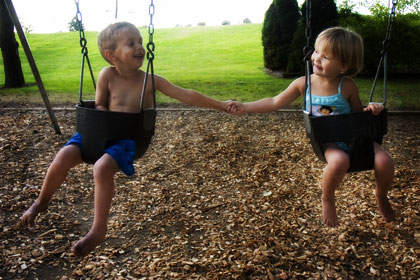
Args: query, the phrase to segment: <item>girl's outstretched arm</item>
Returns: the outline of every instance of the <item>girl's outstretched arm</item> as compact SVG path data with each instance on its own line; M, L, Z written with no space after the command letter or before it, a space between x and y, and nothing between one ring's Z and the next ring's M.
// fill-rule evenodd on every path
M297 99L300 95L304 95L303 94L305 82L305 77L300 77L291 83L286 90L274 97L261 99L253 102L242 103L236 102L231 102L229 105L229 112L234 114L251 113L262 113L275 111L285 107Z

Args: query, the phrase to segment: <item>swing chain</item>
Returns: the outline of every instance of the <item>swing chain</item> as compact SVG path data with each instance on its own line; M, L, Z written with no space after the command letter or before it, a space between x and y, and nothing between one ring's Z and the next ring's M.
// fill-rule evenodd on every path
M82 20L82 14L79 7L79 0L75 0L76 8L77 8L76 17L78 24L79 28L79 32L81 51L82 56L81 63L80 81L79 88L79 104L83 104L83 96L82 98L83 84L84 71L85 61L86 61L88 66L93 85L93 86L96 91L96 84L93 72L92 66L91 66L88 54L87 44L87 40L85 36Z
M151 0L151 5L150 3L149 8L150 22L148 27L149 41L147 45L147 51L148 49L147 58L148 60L152 60L154 59L154 55L155 45L153 42L154 28L153 22L153 18L155 11L155 7L153 1L154 0Z
M392 5L390 13L387 27L386 34L385 38L383 42L383 48L381 52L381 55L384 56L388 51L390 43L391 32L393 24L396 14L396 10L398 2L398 0L392 0Z
M305 35L307 44L306 45L303 49L304 61L310 60L310 57L312 52L312 48L310 43L311 35L312 37L311 24L311 4L312 6L311 2L313 1L308 0L310 1L306 1L306 20Z
M76 7L77 7L76 17L78 24L79 28L80 44L81 48L82 46L81 53L86 56L87 56L88 52L87 46L87 42L84 31L82 21L82 13L80 12L79 5L79 0L75 0Z

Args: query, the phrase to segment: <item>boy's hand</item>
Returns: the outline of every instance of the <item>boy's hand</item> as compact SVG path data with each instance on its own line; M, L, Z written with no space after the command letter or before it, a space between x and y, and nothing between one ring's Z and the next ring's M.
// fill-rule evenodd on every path
M233 101L231 101L228 105L228 112L232 114L238 115L243 113L243 104L239 102Z
M229 105L232 101L230 100L226 100L228 101L220 101L222 105L222 108L220 110L224 112L229 113Z
M372 103L374 102L370 103L369 104L364 110L365 111L371 111L373 115L377 116L377 114L378 116L383 109L384 109L384 105L381 103Z

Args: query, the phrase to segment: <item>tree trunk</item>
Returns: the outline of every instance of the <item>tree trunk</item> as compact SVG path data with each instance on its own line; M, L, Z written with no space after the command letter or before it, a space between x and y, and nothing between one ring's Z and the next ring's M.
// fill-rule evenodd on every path
M0 0L0 46L2 54L4 66L5 80L5 87L23 87L25 84L25 82L18 50L19 45L15 38L14 30L14 26L11 19L5 4L4 0Z

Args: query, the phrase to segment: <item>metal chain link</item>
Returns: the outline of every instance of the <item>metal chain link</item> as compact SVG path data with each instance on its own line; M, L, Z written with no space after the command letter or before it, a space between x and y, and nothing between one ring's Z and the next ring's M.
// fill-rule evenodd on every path
M79 27L80 46L82 47L81 52L83 54L88 55L87 42L85 35L82 22L82 14L80 11L79 4L79 0L75 0L75 3L77 8L76 17Z
M381 67L383 64L384 84L384 89L383 100L382 104L385 106L387 99L387 59L388 53L392 28L396 13L397 3L398 5L398 0L392 0L393 5L390 12L388 19L388 23L385 38L382 45L383 45L381 53L380 61L378 65L374 80L369 96L369 103L372 103L373 97L375 90Z
M87 40L85 36L82 20L82 14L80 11L79 4L79 0L75 0L76 8L77 8L76 17L79 27L79 32L81 51L82 56L81 63L80 81L79 90L79 103L82 104L83 102L82 92L83 90L83 85L84 69L85 61L87 62L94 89L96 90L96 84L94 76L93 71L88 55Z
M307 43L305 47L303 49L304 61L309 60L312 52L312 48L310 43L311 35L312 37L311 23L311 19L312 15L311 10L312 10L311 5L311 0L307 0L309 1L306 1L306 20L305 35Z
M388 52L389 47L392 28L396 14L396 10L398 2L398 0L393 0L392 3L393 5L390 12L389 17L386 33L385 39L383 42L383 48L381 52L381 55L383 55Z
M311 24L312 10L311 6L312 6L311 0L306 0L306 25L305 29L306 45L303 49L304 60L305 66L305 93L303 103L303 110L309 114L312 114L312 104L311 81L311 59L312 49L310 41L312 35ZM309 92L309 111L307 107L307 102L306 93Z
M154 28L153 22L153 18L155 11L155 7L153 1L154 0L151 0L151 5L150 3L149 8L150 22L148 27L149 41L147 45L147 49L148 51L147 55L147 59L153 60L154 59L154 55L155 45L153 42Z

